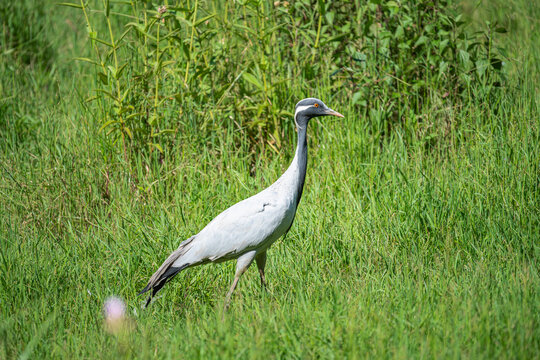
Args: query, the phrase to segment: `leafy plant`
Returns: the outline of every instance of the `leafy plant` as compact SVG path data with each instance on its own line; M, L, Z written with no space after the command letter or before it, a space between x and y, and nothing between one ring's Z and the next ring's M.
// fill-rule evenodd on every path
M295 101L306 96L322 96L311 91L318 84L326 84L333 94L332 103L352 100L359 112L366 113L376 135L382 136L396 126L405 127L413 136L418 132L426 113L457 106L463 97L470 97L475 85L482 86L484 96L504 81L502 61L492 37L505 30L489 23L483 33L468 33L460 15L456 15L448 1L421 0L351 2L275 1L200 2L196 0L168 6L157 6L147 2L103 1L92 8L86 3L64 5L81 8L85 15L94 58L79 58L96 67L96 94L90 99L97 100L101 130L115 142L120 142L126 159L132 151L157 151L162 155L172 146L183 141L207 141L214 134L223 134L233 129L238 141L248 140L251 146L280 150L283 138L292 135L291 109Z

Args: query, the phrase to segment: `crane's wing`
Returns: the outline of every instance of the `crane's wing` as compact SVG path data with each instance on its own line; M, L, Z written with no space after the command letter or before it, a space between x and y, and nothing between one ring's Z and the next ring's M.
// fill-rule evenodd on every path
M150 302L153 296L169 281L179 272L188 267L208 262L221 261L236 258L249 251L265 249L287 231L292 223L296 210L292 196L288 197L278 193L271 189L267 189L262 192L238 203L229 208L217 216L198 234L186 240L172 253L152 276L140 294L153 290L147 300L146 307Z
M235 258L248 251L266 247L282 235L290 226L294 218L296 208L293 204L293 199L284 198L273 191L263 191L228 208L211 221L193 240L189 251L172 266L181 266L183 262L194 263L225 260Z

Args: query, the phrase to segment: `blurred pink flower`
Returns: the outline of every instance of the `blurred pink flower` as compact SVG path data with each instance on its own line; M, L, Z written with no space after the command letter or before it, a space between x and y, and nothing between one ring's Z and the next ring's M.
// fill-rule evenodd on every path
M124 303L120 298L114 296L110 296L105 302L104 307L104 313L106 321L114 321L124 319L126 311L126 307Z
M104 324L106 331L112 334L117 335L127 334L126 333L133 329L134 325L133 321L129 318L126 312L126 306L123 300L115 296L111 296L105 301L103 309L105 320Z

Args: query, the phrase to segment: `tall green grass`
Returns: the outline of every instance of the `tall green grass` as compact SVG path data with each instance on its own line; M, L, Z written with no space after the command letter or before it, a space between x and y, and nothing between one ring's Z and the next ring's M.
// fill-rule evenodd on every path
M99 130L100 116L86 100L95 83L88 66L71 59L91 55L83 16L78 9L44 5L39 41L53 49L51 66L25 59L21 51L5 51L7 42L2 43L0 67L0 243L0 358L362 358L383 357L406 358L535 358L540 351L539 287L538 266L540 229L539 208L540 119L538 85L540 7L533 2L494 2L463 8L471 28L496 21L508 30L496 44L507 49L507 81L501 89L493 89L487 101L478 82L460 105L428 109L422 113L422 124L412 138L399 126L383 137L377 134L381 108L360 110L353 98L336 96L329 79L311 83L313 93L346 116L344 120L315 121L310 124L310 158L304 194L295 223L288 235L271 248L267 266L268 294L260 289L257 272L251 268L241 280L230 309L222 321L221 307L235 270L232 262L192 269L178 276L147 311L140 308L144 300L135 296L156 267L180 241L197 232L221 210L272 183L291 161L294 144L292 120L277 152L259 152L250 145L249 135L231 126L193 140L175 143L161 160L155 153L135 152L128 163ZM118 337L104 331L102 309L104 299L114 294L126 299L134 330ZM299 78L290 100L279 106L284 111L292 111L297 97L304 95ZM193 111L182 113L182 121L198 123L204 117L192 102ZM34 11L29 1L24 11Z

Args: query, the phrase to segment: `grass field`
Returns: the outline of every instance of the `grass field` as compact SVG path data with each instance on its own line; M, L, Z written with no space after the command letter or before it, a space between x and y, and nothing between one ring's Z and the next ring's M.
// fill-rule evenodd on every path
M334 95L326 80L300 92L297 82L295 96L318 96L346 119L311 121L309 132L309 167L303 197L292 230L269 250L267 268L268 294L261 289L255 266L243 275L229 311L222 319L223 301L234 275L234 262L189 269L175 278L148 309L142 310L143 298L136 296L148 278L180 241L196 233L223 209L271 184L286 168L293 155L294 136L285 136L282 148L260 154L231 134L173 146L161 162L140 153L127 165L121 152L111 155L91 105L84 101L94 84L92 68L71 59L86 54L87 38L83 17L77 10L48 3L33 12L13 17L36 35L25 44L41 51L16 56L0 47L0 332L0 358L314 358L538 358L540 351L540 106L540 6L533 1L498 1L462 4L472 28L486 20L502 22L509 31L498 40L507 50L507 82L486 100L473 94L458 107L425 113L424 127L439 129L428 136L403 134L399 128L383 137L376 134L372 113L359 113L354 103ZM114 336L104 329L103 303L112 294L126 300L132 328ZM284 110L292 112L297 99L293 98ZM193 119L201 114L185 114Z

